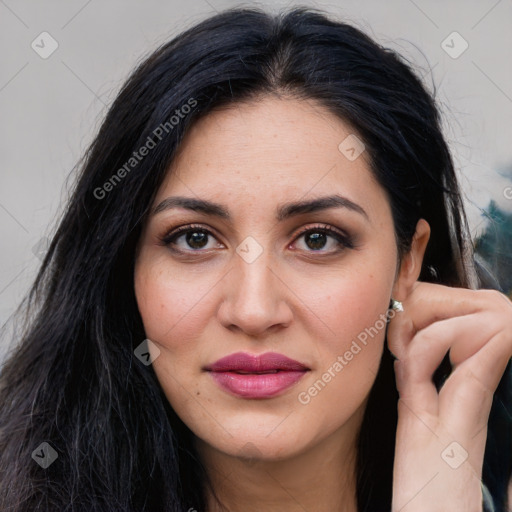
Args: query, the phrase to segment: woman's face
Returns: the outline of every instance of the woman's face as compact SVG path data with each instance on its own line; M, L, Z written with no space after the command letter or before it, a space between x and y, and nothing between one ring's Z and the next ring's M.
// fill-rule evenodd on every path
M135 293L151 350L155 373L173 409L201 441L223 453L236 456L253 455L255 449L262 458L280 459L299 454L330 436L353 430L360 423L368 395L379 367L385 332L385 317L394 284L397 256L391 210L384 191L371 174L366 153L359 144L348 126L315 102L269 97L214 112L200 120L189 132L152 206L160 211L151 215L141 236L135 270ZM236 357L231 371L206 369L223 357L242 352L254 356L274 352L302 364L298 369L271 358L268 366L246 367ZM172 205L170 199L179 197L216 204L206 209ZM318 207L297 206L331 196L339 198ZM174 230L191 225L190 231L173 235Z

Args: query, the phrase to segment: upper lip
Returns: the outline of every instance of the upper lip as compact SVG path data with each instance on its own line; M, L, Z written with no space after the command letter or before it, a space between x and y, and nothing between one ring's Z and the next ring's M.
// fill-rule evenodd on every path
M250 373L258 373L281 370L284 371L304 371L310 369L303 364L278 353L273 352L269 352L259 355L253 355L242 352L236 352L220 359L214 363L205 367L205 370L214 372L233 371L238 371Z

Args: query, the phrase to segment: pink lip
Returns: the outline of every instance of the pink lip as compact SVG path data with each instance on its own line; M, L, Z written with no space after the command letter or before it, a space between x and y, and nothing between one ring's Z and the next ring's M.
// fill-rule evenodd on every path
M304 365L283 355L272 352L254 356L242 352L238 352L225 357L206 367L204 369L209 372L220 387L234 395L246 398L267 398L277 395L297 382L310 369Z

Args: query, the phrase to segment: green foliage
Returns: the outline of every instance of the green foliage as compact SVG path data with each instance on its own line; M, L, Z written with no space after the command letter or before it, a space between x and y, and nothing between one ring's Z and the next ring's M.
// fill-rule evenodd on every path
M492 199L484 214L489 218L489 222L485 231L476 239L474 244L476 254L482 258L496 278L505 293L510 296L512 295L512 213L508 213L503 210Z

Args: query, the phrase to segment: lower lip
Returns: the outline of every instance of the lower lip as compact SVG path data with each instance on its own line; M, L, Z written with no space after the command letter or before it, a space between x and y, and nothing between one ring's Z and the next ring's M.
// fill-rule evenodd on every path
M302 378L307 371L280 371L276 373L258 374L241 374L233 372L209 372L218 385L223 389L237 396L245 398L268 398L277 395L297 382Z

